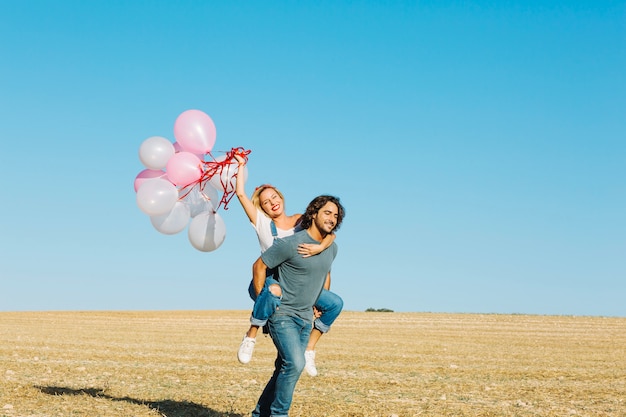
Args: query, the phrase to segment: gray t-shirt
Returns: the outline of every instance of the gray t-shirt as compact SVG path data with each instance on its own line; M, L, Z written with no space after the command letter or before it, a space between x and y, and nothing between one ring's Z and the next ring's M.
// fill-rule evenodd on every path
M297 252L297 248L300 243L309 243L320 244L315 240L304 230L287 237L276 239L273 244L260 256L268 268L274 268L278 266L281 286L283 295L279 310L284 313L293 314L307 321L312 321L312 308L319 296L338 250L337 244L333 243L329 248L314 256L304 258Z

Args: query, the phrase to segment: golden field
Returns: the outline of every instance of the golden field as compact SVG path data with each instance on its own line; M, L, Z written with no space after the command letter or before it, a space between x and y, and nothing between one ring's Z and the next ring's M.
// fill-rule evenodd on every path
M320 375L314 379L303 373L296 390L290 416L402 417L420 416L626 416L626 318L471 314L342 312L331 332L318 343L317 360ZM236 359L237 348L248 323L249 311L159 311L145 312L0 312L0 417L97 416L248 417L273 369L275 350L270 338L260 335L252 362L242 366Z

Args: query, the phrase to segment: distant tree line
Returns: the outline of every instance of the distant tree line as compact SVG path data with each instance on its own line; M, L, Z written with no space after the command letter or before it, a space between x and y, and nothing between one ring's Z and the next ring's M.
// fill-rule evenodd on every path
M393 312L393 310L392 309L384 308L374 309L376 308L368 308L364 311L369 312Z

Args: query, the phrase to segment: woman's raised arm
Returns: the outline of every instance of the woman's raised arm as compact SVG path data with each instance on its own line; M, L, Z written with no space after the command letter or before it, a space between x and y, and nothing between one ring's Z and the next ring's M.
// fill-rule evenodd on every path
M245 159L235 153L234 157L238 163L238 169L236 177L236 184L235 191L238 199L247 216L252 224L256 224L257 208L253 204L249 197L245 194L245 182L243 172L243 168L246 163Z

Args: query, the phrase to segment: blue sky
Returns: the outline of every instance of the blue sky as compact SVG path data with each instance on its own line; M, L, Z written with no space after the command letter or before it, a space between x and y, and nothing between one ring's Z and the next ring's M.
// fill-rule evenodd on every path
M217 128L214 156L239 146L251 150L247 191L268 181L284 191L288 213L302 212L312 197L326 192L340 197L348 213L337 237L340 252L333 267L333 290L344 298L346 310L361 311L369 307L408 311L626 316L626 4L622 1L419 1L238 2L234 1L0 1L0 136L3 146L0 163L4 186L0 222L0 310L107 310L250 309L247 291L252 263L259 254L256 238L236 200L220 211L227 228L225 244L211 253L193 249L185 231L173 236L158 233L136 203L133 180L144 167L137 156L140 144L154 134L174 141L173 126L179 113L198 108L211 116Z

